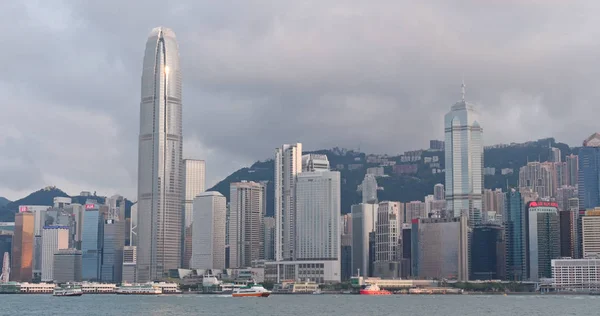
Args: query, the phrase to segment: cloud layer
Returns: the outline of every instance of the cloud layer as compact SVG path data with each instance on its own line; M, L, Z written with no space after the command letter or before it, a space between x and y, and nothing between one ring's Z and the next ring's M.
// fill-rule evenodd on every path
M460 96L460 82L463 75L467 84L467 99L480 107L486 144L527 140L551 136L575 146L598 129L595 108L600 92L596 87L600 67L597 57L600 53L598 12L600 5L592 1L531 0L527 1L397 1L283 0L180 1L165 8L165 1L56 1L10 0L0 2L0 26L5 30L0 69L0 92L3 96L0 129L0 195L14 199L43 186L56 185L71 194L90 189L106 195L120 193L135 200L137 176L137 146L141 65L146 36L154 26L170 26L178 36L184 79L184 157L206 159L208 187L235 170L254 161L271 157L275 148L282 143L301 141L308 150L337 146L391 154L426 146L429 139L442 139L444 114Z

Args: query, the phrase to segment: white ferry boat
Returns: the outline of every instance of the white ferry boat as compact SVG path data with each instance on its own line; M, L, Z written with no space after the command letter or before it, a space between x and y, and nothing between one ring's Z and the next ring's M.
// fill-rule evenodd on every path
M53 296L80 296L84 293L83 292L80 286L70 285L66 285L61 287L56 287L53 292Z
M262 285L254 283L253 285L245 287L239 288L234 289L232 295L234 297L268 297L271 293L271 291L265 289Z
M159 295L163 293L162 288L155 287L151 284L125 284L120 287L118 287L115 293L123 295Z

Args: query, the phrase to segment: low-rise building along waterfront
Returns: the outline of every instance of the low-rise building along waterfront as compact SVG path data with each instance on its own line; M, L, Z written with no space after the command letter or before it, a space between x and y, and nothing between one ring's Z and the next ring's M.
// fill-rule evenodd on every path
M557 291L600 291L600 257L595 258L579 259L555 259L551 261L552 270L553 286Z
M341 273L339 261L325 260L313 260L309 261L290 261L268 262L265 263L265 281L268 282L279 283L286 280L313 281L320 284L327 283L336 283L340 282Z

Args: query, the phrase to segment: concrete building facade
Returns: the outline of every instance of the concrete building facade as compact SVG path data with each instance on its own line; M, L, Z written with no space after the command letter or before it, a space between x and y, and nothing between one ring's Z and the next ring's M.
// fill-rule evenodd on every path
M193 205L194 217L196 220L192 224L192 255L190 267L194 269L226 269L225 258L226 210L226 198L218 192L209 191L198 194L194 199Z

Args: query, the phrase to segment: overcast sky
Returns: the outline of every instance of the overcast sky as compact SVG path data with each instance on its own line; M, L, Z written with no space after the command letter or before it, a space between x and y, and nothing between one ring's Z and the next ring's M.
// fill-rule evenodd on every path
M206 159L208 188L236 169L273 156L274 148L280 144L301 141L307 150L334 147L358 148L367 152L394 154L428 146L428 140L443 138L443 115L460 97L460 85L463 74L467 85L467 100L476 104L481 112L485 143L517 142L552 136L571 145L579 145L584 138L600 129L598 115L600 64L600 1L530 0L412 1L274 0L104 1L0 0L0 26L3 30L0 58L0 107L0 195L14 200L44 186L55 185L72 195L86 189L103 195L122 194L136 200L140 83L142 61L147 35L154 26L172 27L178 38L183 71L184 157Z

